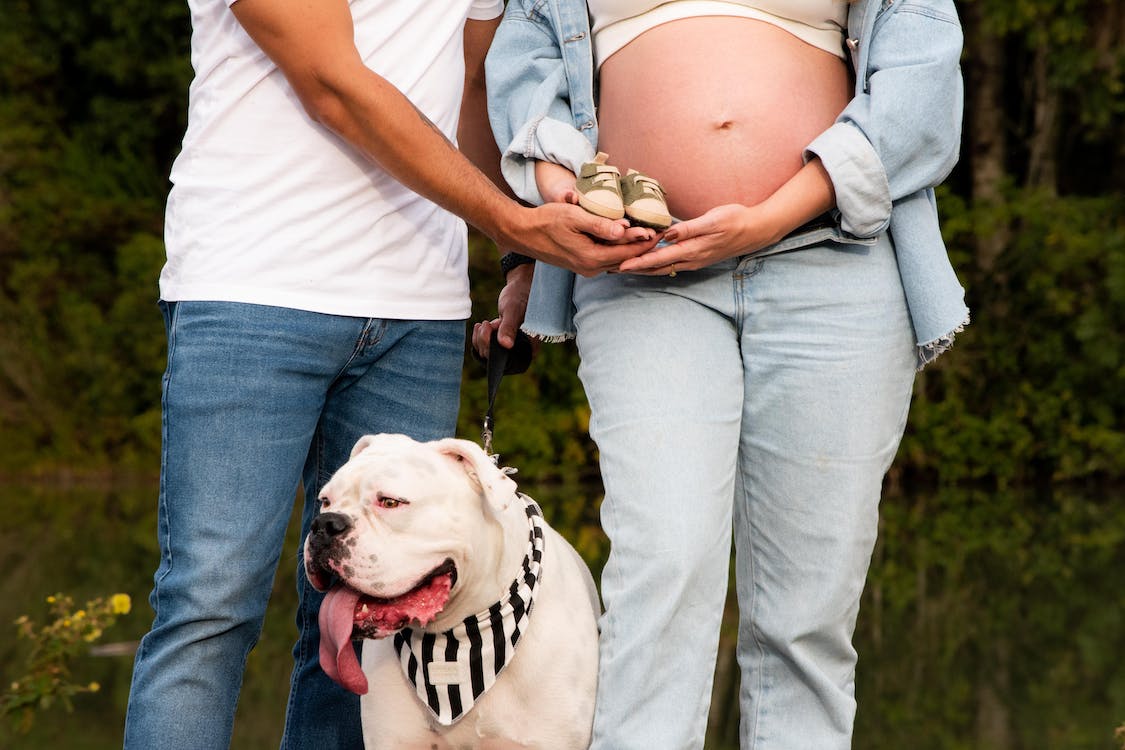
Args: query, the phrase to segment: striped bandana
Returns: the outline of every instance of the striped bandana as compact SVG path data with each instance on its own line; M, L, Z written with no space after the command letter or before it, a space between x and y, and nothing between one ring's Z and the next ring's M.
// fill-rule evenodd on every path
M540 510L532 499L519 492L519 497L525 501L529 525L528 551L523 561L521 575L513 581L505 597L481 613L467 617L462 623L442 633L416 633L407 627L394 635L394 645L405 676L414 685L418 696L441 725L450 726L471 710L476 700L494 684L497 676L513 658L516 644L527 627L539 584L544 543L543 523Z

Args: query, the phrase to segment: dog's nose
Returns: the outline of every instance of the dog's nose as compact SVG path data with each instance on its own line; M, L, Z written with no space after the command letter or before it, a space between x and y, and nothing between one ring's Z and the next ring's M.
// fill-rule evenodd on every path
M310 528L310 535L317 541L326 542L344 533L352 527L352 521L342 513L319 513L314 519Z

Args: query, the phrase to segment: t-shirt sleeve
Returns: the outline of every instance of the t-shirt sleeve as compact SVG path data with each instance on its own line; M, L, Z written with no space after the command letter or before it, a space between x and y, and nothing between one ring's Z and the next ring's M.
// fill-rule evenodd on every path
M493 19L501 15L504 10L504 4L503 0L474 0L469 12L468 18L472 20L488 20Z

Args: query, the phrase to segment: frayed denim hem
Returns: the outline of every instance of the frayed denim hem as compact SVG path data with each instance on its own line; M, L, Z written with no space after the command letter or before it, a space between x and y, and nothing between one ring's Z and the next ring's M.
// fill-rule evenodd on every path
M922 371L925 367L951 348L957 334L962 332L970 323L971 316L967 313L963 321L956 327L946 334L926 343L918 345L917 350L918 360L917 371Z
M575 339L577 334L571 332L567 332L554 334L550 334L538 332L525 326L520 329L526 334L532 338L545 343L559 343Z

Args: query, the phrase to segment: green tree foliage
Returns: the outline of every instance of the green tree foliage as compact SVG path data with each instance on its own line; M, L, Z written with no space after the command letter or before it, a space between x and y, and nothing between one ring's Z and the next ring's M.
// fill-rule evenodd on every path
M967 112L962 161L940 194L947 238L975 320L948 353L920 375L909 429L895 470L900 477L1013 483L1123 476L1125 457L1122 333L1125 328L1125 76L1125 8L1115 0L962 0L958 4L966 29ZM57 468L154 470L159 444L159 384L165 342L155 299L168 171L183 132L190 69L188 8L182 0L92 0L88 2L0 0L0 263L0 471L47 472ZM572 344L544 345L528 374L506 378L496 408L496 451L527 474L569 482L596 475L596 452L585 433L588 415ZM474 235L471 255L475 320L493 315L499 281L494 247ZM476 438L487 403L483 368L466 364L460 433Z
M1125 197L1120 194L1092 198L1051 196L1040 191L1009 189L1004 208L1013 229L1008 245L991 272L965 273L974 321L959 337L954 351L920 374L909 430L899 457L903 469L946 479L994 479L1004 484L1125 476L1125 434L1122 430L1125 395ZM947 227L953 247L966 246L973 227L993 219L982 209L947 194ZM962 267L973 269L967 258Z
M1006 748L1109 748L1119 719L1125 677L1119 657L1125 637L1115 580L1103 573L1119 565L1125 537L1125 514L1118 503L1105 503L1098 493L1059 488L1030 499L1026 491L944 488L932 494L919 493L884 506L880 536L863 605L857 646L861 654L878 654L876 666L861 660L860 706L880 706L879 715L861 708L857 717L856 747L908 747L920 750Z
M182 134L186 85L189 80L187 7L177 2L88 2L2 0L0 8L0 192L0 444L6 465L28 469L60 462L79 467L138 461L150 466L159 434L158 400L162 350L160 319L155 307L155 282L162 260L162 209L170 160Z

